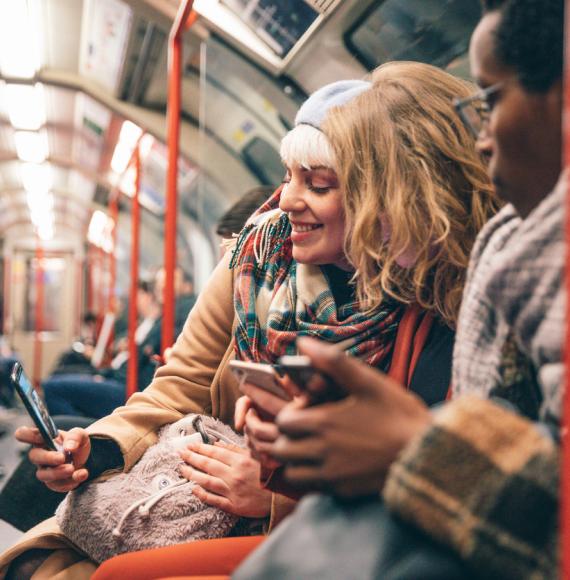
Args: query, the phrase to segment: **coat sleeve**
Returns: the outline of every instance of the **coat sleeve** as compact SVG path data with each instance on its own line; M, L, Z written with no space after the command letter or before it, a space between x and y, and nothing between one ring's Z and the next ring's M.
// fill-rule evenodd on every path
M557 576L558 553L558 507L559 455L557 446L536 425L486 400L464 397L445 405L436 415L433 426L419 439L409 445L391 469L384 490L384 498L392 511L455 551L484 577L512 579L525 578L553 578Z
M113 439L119 446L123 455L125 470L129 470L149 446L156 442L158 429L163 425L174 422L190 412L212 414L213 401L219 401L221 395L212 388L212 384L216 383L215 389L219 390L217 376L220 372L221 363L227 358L232 338L232 327L234 316L232 284L232 272L228 267L229 255L220 262L187 319L182 332L175 343L171 356L166 364L158 369L151 384L142 392L134 394L125 406L118 408L110 415L98 421L87 429L91 437ZM231 408L237 396L237 390L230 386L228 390L226 407ZM231 418L219 417L228 423Z

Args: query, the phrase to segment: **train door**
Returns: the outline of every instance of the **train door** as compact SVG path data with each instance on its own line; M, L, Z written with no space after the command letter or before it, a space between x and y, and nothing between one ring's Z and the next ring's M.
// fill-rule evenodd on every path
M81 288L77 288L75 270L77 264L72 251L45 251L40 259L32 249L15 249L10 262L11 274L11 286L8 298L7 311L10 315L7 325L10 333L10 340L29 372L35 378L44 378L50 371L58 355L70 347L77 327L77 293L81 293ZM41 308L36 307L41 292ZM39 291L40 279L43 285Z

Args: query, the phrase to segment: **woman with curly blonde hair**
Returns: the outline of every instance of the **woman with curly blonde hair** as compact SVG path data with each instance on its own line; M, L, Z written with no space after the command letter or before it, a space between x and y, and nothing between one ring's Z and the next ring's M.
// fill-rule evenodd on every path
M421 308L436 313L448 326L455 327L470 253L477 233L499 207L474 140L459 120L452 106L453 99L471 95L474 86L433 66L415 62L391 62L380 67L371 74L372 87L344 106L331 111L322 128L334 151L339 182L343 184L343 203L346 214L346 253L354 266L358 298L372 310L388 297L405 304L417 303Z

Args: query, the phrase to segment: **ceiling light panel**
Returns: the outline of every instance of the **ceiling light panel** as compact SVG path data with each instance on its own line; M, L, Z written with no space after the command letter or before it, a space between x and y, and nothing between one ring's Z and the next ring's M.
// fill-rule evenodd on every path
M22 163L20 169L21 178L24 189L28 191L49 191L53 184L53 175L51 166L46 163L39 164L33 163Z
M41 0L0 0L0 70L5 77L34 78L40 65L40 55L39 50L41 34Z
M38 83L34 85L14 84L6 84L3 91L4 97L4 105L12 126L16 129L34 131L39 130L46 122L44 86Z
M14 137L17 155L20 160L24 162L41 163L47 159L48 155L48 145L46 136L43 131L38 132L24 131L16 131Z

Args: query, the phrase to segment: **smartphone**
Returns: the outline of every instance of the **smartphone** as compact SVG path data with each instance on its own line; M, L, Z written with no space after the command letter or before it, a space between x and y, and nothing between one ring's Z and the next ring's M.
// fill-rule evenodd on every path
M14 387L29 414L39 431L43 439L47 449L55 451L63 451L63 447L55 441L58 435L58 430L48 412L42 400L26 376L20 363L16 362L13 367L11 375L11 380Z
M237 379L240 381L251 383L260 388L265 390L278 397L287 401L291 398L279 383L278 379L278 375L272 365L266 364L234 360L230 360L229 365Z
M279 358L277 362L277 367L279 371L287 374L290 378L300 390L308 395L310 401L313 405L340 400L346 397L346 392L328 375L313 367L309 357L301 355L286 355ZM318 376L324 383L323 389L318 391L313 391L309 389L309 383Z

